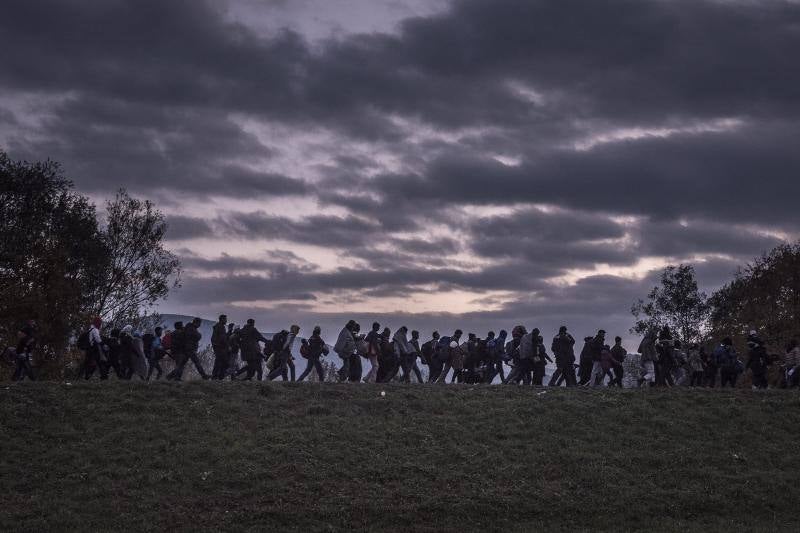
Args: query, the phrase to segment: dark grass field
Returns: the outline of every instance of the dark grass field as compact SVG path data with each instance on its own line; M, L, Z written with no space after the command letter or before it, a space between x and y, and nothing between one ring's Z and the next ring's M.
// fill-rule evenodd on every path
M488 531L671 530L714 531L747 530L800 531L800 395L789 391L650 391L521 389L509 387L220 383L155 384L97 382L68 385L48 382L0 385L0 431L2 439L0 531L37 531L180 530L189 531L295 530Z

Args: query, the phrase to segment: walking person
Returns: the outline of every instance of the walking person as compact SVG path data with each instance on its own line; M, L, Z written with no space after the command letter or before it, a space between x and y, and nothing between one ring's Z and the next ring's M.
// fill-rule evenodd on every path
M615 386L622 388L623 384L624 370L623 364L627 356L627 351L621 344L622 340L620 336L616 336L614 346L610 349L613 378L609 384L609 386Z
M199 375L205 380L211 378L205 371L198 357L199 342L203 336L198 329L202 322L201 318L194 318L193 321L186 325L183 329L183 354L181 361L176 368L171 374L172 378L167 378L178 381L182 380L184 368L189 361L193 363Z
M605 331L601 329L591 341L590 346L590 352L592 363L592 368L589 381L593 387L596 387L602 385L607 371L603 368L602 359L603 350L605 349Z
M739 364L737 354L733 346L732 338L726 337L721 342L714 352L714 358L720 370L720 376L721 380L720 385L723 389L727 384L734 388L739 374Z
M371 367L363 381L366 383L373 383L376 381L379 365L378 357L380 352L380 338L381 336L379 332L380 326L379 322L373 322L371 331L370 331L365 338L366 345L366 358L369 360Z
M646 332L639 346L641 374L638 385L641 387L646 383L651 387L655 385L656 377L655 367L658 359L656 346L657 336L657 332L655 327L650 327Z
M356 350L355 341L353 330L356 323L351 319L341 330L334 346L334 351L342 360L342 366L337 373L339 382L349 381L351 361Z
M215 359L211 375L212 379L221 380L225 378L230 362L230 348L228 334L226 329L227 321L227 316L223 314L218 317L218 322L213 326L211 340L211 344Z
M100 330L102 323L101 317L95 317L89 327L87 331L78 338L78 347L85 350L85 356L83 366L83 376L85 380L89 380L97 369L101 380L107 379L108 375L105 363L106 356Z
M792 338L787 345L783 362L783 371L786 388L794 388L800 386L800 344L796 338Z
M693 343L689 347L687 354L687 359L691 374L690 381L690 387L701 387L705 384L706 371L700 348L697 343Z
M423 358L427 360L429 376L428 377L428 383L432 383L436 382L443 368L443 362L439 354L439 345L440 335L437 331L433 331L432 338L422 345L422 350Z
M325 377L323 368L320 361L320 357L328 355L329 350L321 337L321 330L320 326L315 326L309 339L301 341L306 348L301 348L301 352L305 351L305 356L307 359L307 367L299 376L298 381L302 381L310 374L312 370L316 370L320 382L324 382Z
M421 347L419 341L420 332L416 330L412 330L411 334L411 338L409 341L409 346L411 351L408 356L409 360L408 365L416 377L419 383L423 383L421 371L416 360L421 356Z
M574 365L575 361L574 349L575 339L569 334L566 326L561 326L558 333L553 339L551 346L551 350L554 354L557 367L557 372L550 381L549 386L557 386L562 375L567 387L573 387L577 385Z
M440 338L439 345L440 349L439 354L443 363L443 368L436 381L438 383L442 383L446 382L446 378L451 369L458 364L459 352L460 352L459 340L463 334L462 330L457 329L451 337L444 337ZM456 380L457 370L454 370L453 376L451 383Z
M162 335L163 329L160 327L155 327L149 346L149 368L147 378L148 382L150 380L154 370L157 372L155 380L160 379L163 372L160 362L166 354L162 341ZM147 352L147 343L145 343L146 354Z
M12 379L14 381L22 381L26 377L33 382L35 378L32 368L32 353L37 343L36 334L37 326L35 320L31 319L18 329L17 334L18 341L16 349L16 367Z
M276 344L273 337L273 348L275 356L275 362L274 367L270 372L266 378L270 381L281 375L284 381L288 381L287 371L289 368L289 363L292 358L292 347L301 327L297 325L292 325L288 332L281 332L281 336ZM294 381L294 374L292 371L291 381Z
M267 344L268 340L256 329L254 319L247 319L246 325L239 330L238 337L238 344L240 348L242 358L247 364L237 372L236 376L240 375L246 372L245 380L252 380L255 376L259 382L263 377L263 361L262 350L259 343Z

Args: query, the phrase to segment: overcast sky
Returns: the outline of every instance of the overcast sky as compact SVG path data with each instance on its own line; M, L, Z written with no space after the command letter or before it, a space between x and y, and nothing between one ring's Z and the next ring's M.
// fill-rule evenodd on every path
M447 1L397 0L190 0L4 0L0 22L0 146L14 158L59 160L80 191L101 202L120 187L155 201L170 219L169 245L184 261L183 287L162 304L162 311L213 317L225 311L236 323L252 316L265 331L297 322L307 329L320 322L330 338L347 319L388 321L390 326L449 331L457 326L480 334L521 323L551 335L563 322L579 337L601 328L630 339L630 303L646 294L664 265L691 261L708 291L729 280L738 265L786 240L796 240L800 226L800 8L797 2L672 0Z

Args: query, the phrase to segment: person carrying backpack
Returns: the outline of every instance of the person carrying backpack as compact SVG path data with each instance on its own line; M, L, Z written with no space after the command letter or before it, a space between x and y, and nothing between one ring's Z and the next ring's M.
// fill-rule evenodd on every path
M259 342L262 342L266 344L270 342L256 329L254 319L247 319L246 325L239 330L238 337L238 342L241 352L241 357L247 364L237 372L237 376L246 372L245 380L251 380L255 375L260 382L263 377L263 357Z
M451 337L442 337L439 342L439 355L443 362L443 368L436 381L438 383L445 383L448 374L451 368L454 370L451 383L455 382L460 369L463 368L463 358L461 354L461 348L459 344L460 339L463 334L462 330L456 329ZM459 359L461 359L461 367L459 367Z
M409 352L405 361L404 374L404 381L410 382L410 378L407 380L405 379L409 372L413 372L419 383L423 383L423 381L420 369L417 363L417 359L420 355L421 348L419 342L419 331L413 329L411 333L411 338L408 342Z
M302 381L311 373L312 369L316 371L320 382L324 382L325 378L324 370L320 361L320 357L328 355L329 349L321 337L321 329L319 325L314 327L311 337L307 340L302 341L305 350L301 348L301 352L305 352L305 356L308 362L306 368L297 380Z
M296 337L300 330L299 325L292 325L288 332L284 330L279 333L276 337L273 337L273 346L275 357L275 365L266 378L270 381L281 375L284 381L288 381L287 369L290 369L289 364L292 359L292 355L291 350ZM295 380L293 362L291 366L292 371L291 376L291 381Z
M431 339L425 342L422 346L423 363L428 365L428 382L432 383L436 381L441 373L443 366L443 364L438 354L440 335L437 331L433 331Z
M373 322L371 331L365 336L366 348L366 354L365 356L371 364L371 368L363 380L366 383L375 383L379 366L378 356L380 352L380 332L379 334L380 324L377 322Z
M730 384L731 387L735 387L737 378L739 374L739 367L737 354L733 346L733 343L730 337L725 337L714 351L714 358L720 370L721 386L724 388L726 384Z

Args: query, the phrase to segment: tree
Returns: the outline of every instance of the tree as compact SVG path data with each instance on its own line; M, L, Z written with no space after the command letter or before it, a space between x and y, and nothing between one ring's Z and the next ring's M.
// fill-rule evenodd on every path
M709 311L708 296L703 292L699 291L695 277L694 267L683 264L676 266L669 266L662 272L660 285L653 288L647 296L647 301L639 300L633 304L631 311L637 321L630 331L641 335L651 327L669 326L676 338L686 343L701 342L706 327Z
M732 281L714 293L709 301L711 306L710 323L711 332L717 337L736 335L745 336L749 330L756 329L765 341L781 348L793 337L800 333L800 241L799 243L782 245L763 255L739 270Z
M167 227L163 214L148 200L143 201L132 197L124 190L120 190L114 199L107 203L107 217L106 226L102 233L106 258L105 266L95 284L92 296L92 307L94 314L119 325L125 322L135 322L150 311L157 301L167 296L170 289L180 286L180 263L176 256L165 249L162 243Z
M64 178L59 165L51 161L33 163L13 161L0 150L0 336L11 342L20 322L32 318L38 321L39 353L46 359L52 359L65 348L72 333L86 318L86 296L102 267L104 243L99 230L94 206L84 197L74 192L72 182Z

